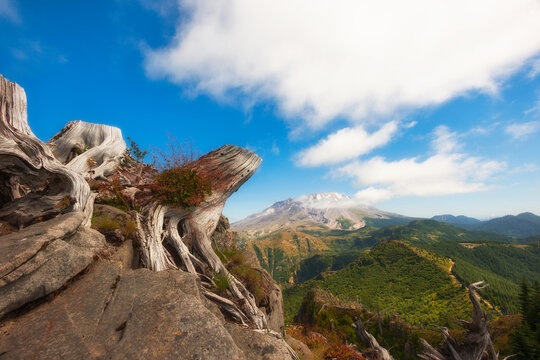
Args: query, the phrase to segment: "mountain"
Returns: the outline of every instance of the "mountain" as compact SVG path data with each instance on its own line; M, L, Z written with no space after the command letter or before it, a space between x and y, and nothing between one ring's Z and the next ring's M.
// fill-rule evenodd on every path
M388 241L376 245L370 251L340 270L326 272L315 278L299 285L284 290L284 309L287 321L299 310L302 300L309 290L319 288L330 292L341 300L358 302L374 311L385 309L389 312L399 314L401 318L414 325L425 326L434 323L446 325L456 318L467 318L470 308L465 290L453 278L449 270L451 263L449 259L433 255L411 245L398 241Z
M529 212L525 212L515 216L509 215L483 222L474 228L478 230L491 231L517 237L524 237L536 235L540 235L540 216L538 216Z
M234 230L243 231L253 235L261 235L287 228L307 228L312 227L349 230L355 230L370 225L378 226L385 225L405 224L414 219L408 217L383 211L370 206L358 204L350 197L339 193L324 193L305 195L295 199L290 198L276 203L261 212L252 215L231 225Z
M482 221L472 218L464 216L440 215L432 217L433 220L446 223L470 230L474 230L489 231L515 237L528 237L538 235L540 235L540 216L538 216L529 212L525 212L515 216L513 215L508 215L486 221Z
M482 221L474 218L468 217L463 215L455 216L448 214L443 214L445 215L440 215L434 216L430 219L437 221L455 225L462 225L460 224L468 225L472 225L481 223Z

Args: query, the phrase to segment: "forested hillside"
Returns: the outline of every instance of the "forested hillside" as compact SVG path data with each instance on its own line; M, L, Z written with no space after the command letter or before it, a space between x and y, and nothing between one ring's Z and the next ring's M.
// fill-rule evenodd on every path
M426 258L424 254L401 242L390 241L378 244L369 252L339 271L325 273L317 278L284 290L284 309L288 322L296 314L303 298L310 289L318 287L328 291L342 300L355 301L374 311L385 311L389 313L395 313L411 324L419 326L435 323L448 325L455 318L466 318L470 312L465 290L452 279L447 269L448 264L445 259L436 257Z
M453 261L452 273L463 283L468 284L480 280L484 280L491 285L479 292L482 296L504 313L514 313L518 311L518 284L523 279L540 280L540 247L538 243L533 243L526 245L512 244L514 239L506 236L487 232L469 231L456 228L450 225L427 220L413 222L407 226L379 230L376 236L380 239L399 239L425 249L439 256L447 257Z

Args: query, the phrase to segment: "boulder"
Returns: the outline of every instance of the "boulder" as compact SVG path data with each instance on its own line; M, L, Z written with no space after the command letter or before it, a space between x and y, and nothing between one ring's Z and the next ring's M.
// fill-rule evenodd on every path
M0 317L7 313L57 290L76 275L85 269L93 260L96 255L105 249L105 243L103 235L94 230L79 225L83 217L83 213L68 213L48 221L30 226L18 232L0 237Z
M248 328L227 322L215 305L207 300L200 292L200 281L196 275L176 270L153 272L147 269L131 269L133 250L130 241L126 241L110 259L103 258L91 265L88 270L53 298L24 313L7 316L0 327L0 354L7 359L37 358L44 359L152 359L291 359L290 354L284 341Z

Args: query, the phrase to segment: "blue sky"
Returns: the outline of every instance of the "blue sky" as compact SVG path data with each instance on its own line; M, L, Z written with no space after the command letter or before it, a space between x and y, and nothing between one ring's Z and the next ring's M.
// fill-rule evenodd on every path
M264 160L256 174L229 201L224 212L234 221L270 206L274 201L316 192L343 192L364 203L406 215L429 217L443 212L485 218L528 211L540 213L540 4L533 0L467 2L397 1L307 1L189 0L154 2L147 0L94 1L90 2L58 1L51 2L0 0L0 74L26 88L29 122L36 135L46 141L72 119L115 125L143 147L164 146L170 133L181 140L190 140L202 154L227 143L255 150Z

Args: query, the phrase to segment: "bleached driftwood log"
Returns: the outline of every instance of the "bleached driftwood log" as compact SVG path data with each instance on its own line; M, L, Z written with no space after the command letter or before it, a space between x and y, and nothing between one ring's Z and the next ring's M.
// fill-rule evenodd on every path
M440 352L434 348L423 339L421 341L425 348L424 353L418 356L427 360L498 360L499 357L494 348L488 329L488 316L483 310L477 297L475 291L486 287L488 285L483 285L483 280L469 285L468 287L469 297L473 306L473 317L471 322L461 321L467 330L464 342L459 343L451 337L447 328L441 327L440 329L444 336L446 349Z

